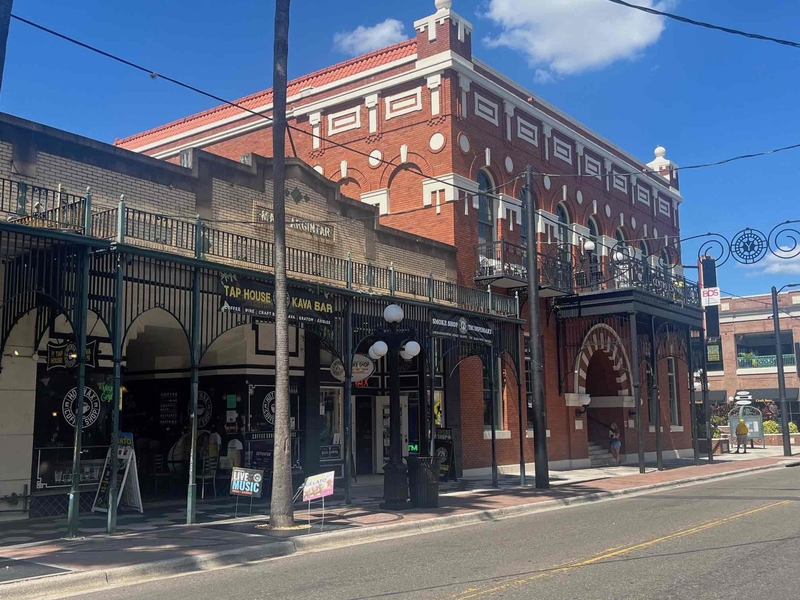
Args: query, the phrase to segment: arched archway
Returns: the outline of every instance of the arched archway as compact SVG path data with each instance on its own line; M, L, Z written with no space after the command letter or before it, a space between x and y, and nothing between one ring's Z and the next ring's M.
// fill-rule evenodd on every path
M582 395L587 395L587 378L588 368L595 353L600 351L607 355L611 370L615 373L616 391L616 396L631 396L630 377L630 364L625 347L618 333L610 326L603 324L598 324L589 330L583 341L582 349L577 357L574 374L575 380L574 388L576 393Z

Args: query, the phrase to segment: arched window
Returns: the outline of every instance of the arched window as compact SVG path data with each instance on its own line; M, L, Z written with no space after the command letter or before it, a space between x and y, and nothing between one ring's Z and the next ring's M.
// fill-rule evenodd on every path
M587 225L589 232L587 238L595 243L595 249L588 253L591 263L598 263L599 251L599 229L595 220L591 217L589 217Z
M643 259L647 259L650 255L649 248L645 240L641 240L640 243L640 248L641 254Z
M596 242L599 235L599 230L595 220L591 216L588 220L589 238Z
M671 261L669 253L666 250L662 250L660 257L660 265L662 269L663 275L666 279L671 278L672 274Z
M615 238L618 244L622 246L627 245L627 244L624 232L621 228L617 228L616 232L615 233Z
M489 174L484 171L479 171L477 181L479 190L478 227L478 244L487 244L495 241L495 228L492 198L488 195L494 192L494 184Z
M557 206L558 234L559 242L564 243L568 241L569 226L570 222L569 216L566 208L562 203Z

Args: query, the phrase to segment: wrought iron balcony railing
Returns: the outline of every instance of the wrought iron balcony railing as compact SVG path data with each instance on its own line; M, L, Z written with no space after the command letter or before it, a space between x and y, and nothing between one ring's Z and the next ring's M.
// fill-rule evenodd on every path
M527 249L523 246L503 240L481 244L476 247L477 262L475 282L506 289L524 287L527 283ZM572 293L571 263L569 255L538 253L539 283L544 288L565 294Z
M287 251L287 270L296 278L364 291L451 305L466 310L510 316L517 314L516 298L490 292L486 290L461 286L454 282L423 275L402 272L391 266L380 266L289 247ZM91 213L91 236L106 240L123 239L125 243L159 249L186 256L200 255L210 261L271 272L274 267L274 246L272 242L211 227L201 223L201 248L196 253L195 244L198 221L174 218L127 207L121 222L118 207L104 208L94 207ZM10 222L35 227L58 228L83 233L87 198L41 188L0 178L0 213L6 213ZM120 222L124 224L122 235L117 236Z
M777 368L777 355L762 355L760 356L741 356L737 357L737 365L739 369L772 368ZM794 354L783 354L783 361L784 367L796 367L796 358Z
M698 284L676 274L672 265L659 263L655 265L632 255L628 249L612 249L608 256L600 256L596 253L577 253L573 269L575 281L575 292L582 293L607 290L638 289L677 303L695 306L701 306L700 293Z
M569 244L539 244L538 260L540 285L544 288L567 294L579 294L610 290L639 289L674 302L696 306L700 306L700 295L698 285L676 274L672 265L652 264L646 260L636 258L630 249L625 246L611 249L605 257L596 252L586 253ZM501 240L496 242L481 244L476 247L477 263L476 282L507 289L525 286L527 282L526 247Z

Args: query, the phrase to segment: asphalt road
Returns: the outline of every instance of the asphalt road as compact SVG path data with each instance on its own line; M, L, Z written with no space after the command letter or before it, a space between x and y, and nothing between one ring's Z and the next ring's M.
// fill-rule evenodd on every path
M242 599L366 600L375 598L457 600L493 598L520 599L649 599L676 598L697 600L769 598L773 600L796 599L800 585L800 468L785 469L668 491L439 532L262 562L252 565L172 578L81 595L85 600L205 600Z

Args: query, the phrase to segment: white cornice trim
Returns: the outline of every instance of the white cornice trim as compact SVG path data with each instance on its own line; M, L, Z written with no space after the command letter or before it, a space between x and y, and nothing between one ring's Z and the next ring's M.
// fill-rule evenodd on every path
M630 163L616 156L576 131L571 126L578 126L591 132L590 128L575 120L507 77L481 61L473 57L472 63L482 68L528 97L534 98L566 122L559 121L539 110L512 93L471 68L469 70L471 79L485 87L491 86L490 90L516 106L526 114L533 116L544 123L567 132L577 141L598 154L631 172L637 172L647 167L643 164L637 165L639 160L599 135L597 137L610 148L624 156ZM647 176L648 183L656 184L678 202L683 202L679 192ZM458 71L466 65L460 61L454 68Z
M288 98L287 103L295 102L359 80L403 65L417 60L417 53L409 56L344 78L316 88L306 89ZM245 112L203 126L133 149L134 152L144 152L150 149L210 130L235 121L253 116L250 112ZM252 109L255 113L262 113L272 109L272 103Z

